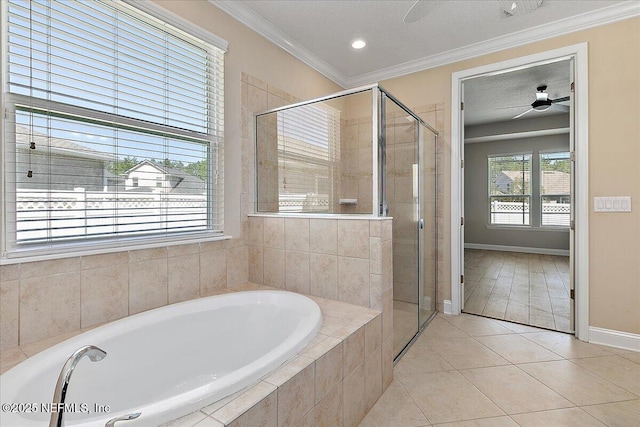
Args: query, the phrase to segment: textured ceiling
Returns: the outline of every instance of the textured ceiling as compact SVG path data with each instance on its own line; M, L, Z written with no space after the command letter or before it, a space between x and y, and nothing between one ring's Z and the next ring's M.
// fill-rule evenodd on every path
M546 24L618 4L619 0L602 1L598 0L581 1L573 0L545 0L542 7L527 15L517 16L507 16L495 0L444 1L426 17L410 24L403 23L403 17L415 1L405 0L312 0L247 0L233 2L235 7L246 6L287 35L293 42L307 49L347 78L351 78L472 45L481 42L531 29ZM350 47L351 40L363 37L369 44L359 52Z
M531 103L535 100L536 87L543 85L548 85L547 91L550 99L562 98L570 95L570 65L568 60L544 65L535 66L502 74L479 77L464 82L465 117L465 126L510 120L515 116L529 109ZM551 108L542 112L533 111L525 115L522 119L527 119L549 115L566 113Z
M422 19L407 25L402 19L416 1L410 0L208 0L345 88L381 81L401 75L562 34L592 26L640 15L640 0L545 0L540 8L527 15L509 16L500 8L496 0L435 0L438 6ZM569 96L569 67L565 62L495 76L479 78L465 82L465 124L470 125L508 120L528 109L535 98L536 87L546 83L550 99ZM349 46L356 37L366 39L367 47L357 51ZM550 109L544 112L530 112L524 118L560 113L556 110Z

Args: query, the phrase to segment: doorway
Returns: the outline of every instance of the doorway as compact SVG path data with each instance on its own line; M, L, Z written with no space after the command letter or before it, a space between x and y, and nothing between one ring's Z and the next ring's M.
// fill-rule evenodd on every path
M556 264L554 259L537 259L533 256L562 256L563 254L532 254L534 264L554 266L557 272L568 272L570 285L565 288L575 303L575 310L569 309L569 319L575 319L575 326L570 324L569 329L575 328L576 336L583 340L588 340L588 234L587 129L587 56L586 44L581 44L454 73L452 78L452 108L451 207L451 274L451 313L457 314L464 310L466 297L468 281L465 262L465 228L469 225L465 216L465 204L464 177L466 172L464 115L465 85L475 79L499 76L544 65L567 61L572 68L572 91L570 96L569 139L568 159L573 190L570 195L573 199L571 205L568 248L569 262ZM536 221L539 229L536 233L544 233L545 215L548 207L543 208L543 203L551 200L537 183L538 193L532 195L532 190L524 191L520 188L519 199L506 191L503 198L520 205L517 212L524 214L527 208L531 208L519 225L530 230ZM505 169L504 162L511 161L518 165L527 164L523 168L529 168L529 182L534 173L544 177L542 165L551 163L544 156L555 150L539 149L514 151L493 154L495 162L502 165L494 170L517 168L511 166ZM495 262L491 273L495 276L498 264L507 262L506 274L519 263L517 257L523 257L522 252L510 252L514 248L524 248L517 239L508 244L493 244L492 249L509 249L501 252L502 259ZM486 214L489 219L484 228L490 230L495 224L491 223L492 214L494 219L502 212L488 208ZM489 207L491 202L500 202L500 196L491 201L491 189L482 191ZM527 171L520 170L521 186L527 181ZM484 165L490 175L491 156L487 156ZM548 91L535 86L532 95ZM535 277L546 282L544 268L540 268L542 277ZM550 99L555 99L548 95L536 95L536 99L546 96ZM517 179L512 179L510 184L518 186ZM535 197L538 207L530 203ZM475 263L480 255L474 253ZM566 286L560 277L559 285ZM485 186L490 187L489 181L485 180ZM505 260L506 254L514 258ZM495 222L505 222L504 218ZM492 263L487 259L483 263ZM559 286L555 291L560 292Z
M467 79L463 82L464 100L464 158L463 181L465 230L464 237L464 291L463 312L569 333L573 331L570 264L571 184L570 111L572 72L572 59L531 65L518 70Z

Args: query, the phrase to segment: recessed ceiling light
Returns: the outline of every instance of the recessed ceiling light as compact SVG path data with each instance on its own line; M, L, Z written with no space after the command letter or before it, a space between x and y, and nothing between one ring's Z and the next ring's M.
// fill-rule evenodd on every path
M357 39L353 41L351 45L353 49L361 49L365 47L366 46L366 42L364 40L360 39Z

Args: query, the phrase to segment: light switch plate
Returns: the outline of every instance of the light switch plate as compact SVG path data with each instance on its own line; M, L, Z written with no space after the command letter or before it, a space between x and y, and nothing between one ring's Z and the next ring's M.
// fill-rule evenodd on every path
M594 197L594 212L631 212L631 196L624 196L622 197Z

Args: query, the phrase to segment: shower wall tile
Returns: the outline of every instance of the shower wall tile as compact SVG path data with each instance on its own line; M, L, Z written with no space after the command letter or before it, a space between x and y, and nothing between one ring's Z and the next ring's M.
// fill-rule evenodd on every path
M248 100L248 108L250 111L257 112L266 111L268 108L268 98L267 93L265 90L255 86L249 83L247 92Z

